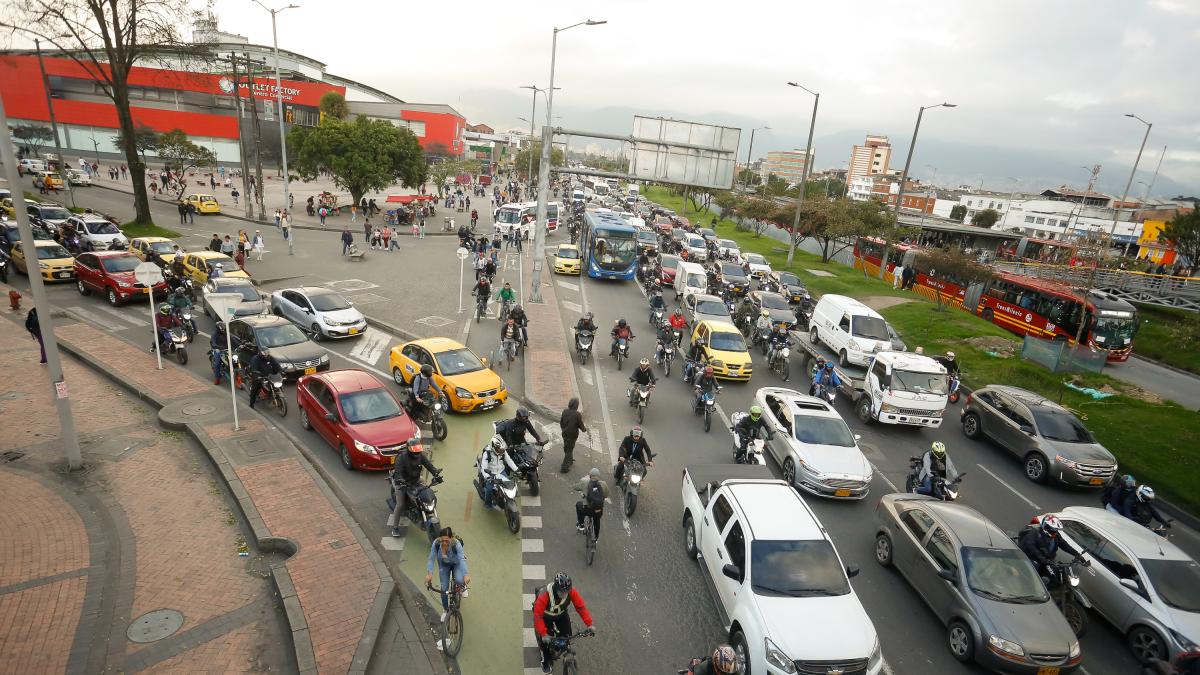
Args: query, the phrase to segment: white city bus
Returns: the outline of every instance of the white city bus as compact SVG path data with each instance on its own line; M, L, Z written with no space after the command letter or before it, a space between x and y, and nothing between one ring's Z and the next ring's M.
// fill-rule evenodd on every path
M608 184L602 179L589 177L584 177L583 182L585 197L589 200L595 197L603 197L608 195L610 191Z

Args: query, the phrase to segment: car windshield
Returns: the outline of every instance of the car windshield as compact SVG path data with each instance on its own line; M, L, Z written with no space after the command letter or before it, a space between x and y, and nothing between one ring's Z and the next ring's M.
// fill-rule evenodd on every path
M692 235L688 235L686 238L687 244L689 247L696 248L705 248L705 243L702 237Z
M565 259L579 259L580 256L578 250L569 248L560 248L557 253L557 257Z
M105 221L88 221L86 224L88 231L93 234L100 234L104 235L119 234L120 230L116 226L109 222Z
M733 263L726 263L721 265L721 272L723 276L741 278L745 278L745 273L741 266Z
M344 394L340 397L341 410L349 424L356 424L374 422L401 416L402 412L392 395L382 388L376 388Z
M756 265L766 265L767 262L763 256L758 254L749 253L745 255L745 258L748 263Z
M129 255L127 256L118 256L101 258L101 263L104 269L110 273L121 273L134 271L141 262L136 256Z
M331 293L310 294L309 299L316 311L335 311L349 309L351 306L348 300L339 294Z
M240 295L244 301L257 301L262 298L254 286L250 283L217 283L215 286L216 292L223 293L236 293Z
M681 259L674 256L663 256L660 260L660 267L666 269L672 270L676 269Z
M802 285L798 277L791 273L782 273L778 276L780 284L791 285Z
M719 247L724 248L737 250L737 246L736 242L728 239L722 239L718 241Z
M1033 413L1037 427L1043 437L1051 440L1072 443L1095 443L1094 438L1086 428L1075 416L1065 412L1055 412L1035 409Z
M49 220L67 220L71 215L71 213L65 209L60 207L41 207L40 213L41 218Z
M839 418L831 418L796 415L794 425L796 439L802 443L818 445L826 445L844 447L855 447L854 437L844 421Z
M170 254L174 253L174 243L167 241L161 242L153 242L148 244L148 247L161 255Z
M948 392L947 375L940 373L927 373L907 371L897 369L892 372L891 390L904 391L920 394L938 394L943 395Z
M700 230L700 234L707 239L711 237L715 238L716 236L715 231L709 228L703 228Z
M1136 320L1131 318L1102 318L1097 319L1093 331L1093 335L1097 337L1104 337L1106 342L1110 340L1119 341L1124 341L1132 339L1137 325Z
M286 324L259 328L256 332L260 348L272 348L305 343L308 339L303 332L291 324Z
M41 245L36 247L38 260L61 259L71 257L70 253L62 246L56 244L54 245Z
M239 268L233 260L227 256L221 255L214 255L199 259L202 262L207 264L209 269L213 269L216 264L220 263L223 267L223 271L227 273L239 269Z
M480 370L484 367L480 360L469 350L465 348L459 348L435 354L439 370L443 376L447 377Z
M802 597L821 596L840 596L849 594L851 590L847 577L830 542L825 540L784 541L756 540L751 543L750 568L753 589L756 594L770 596Z
M790 306L787 301L781 296L774 294L764 293L760 295L762 308L772 309L789 310Z
M1045 587L1024 553L1017 549L997 548L963 547L962 554L968 587L978 595L996 601L1015 604L1038 604L1050 600Z
M1200 597L1195 590L1200 587L1200 563L1194 560L1141 559L1140 561L1145 570L1150 584L1165 604L1179 610L1192 613L1200 613Z
M711 334L710 343L710 347L715 350L735 352L746 352L747 348L741 333L731 332L715 332Z
M636 235L638 240L647 242L652 243L657 243L658 239L657 235L652 232L648 231L639 230Z
M710 300L704 300L696 303L695 309L695 313L709 315L728 316L728 310L724 303L720 301Z
M702 289L706 287L707 283L705 277L699 274L693 274L687 276L686 282L686 286L692 288L697 288Z
M866 339L886 341L890 341L890 337L886 328L886 323L882 318L870 316L861 315L859 316L854 316L852 322L852 336Z

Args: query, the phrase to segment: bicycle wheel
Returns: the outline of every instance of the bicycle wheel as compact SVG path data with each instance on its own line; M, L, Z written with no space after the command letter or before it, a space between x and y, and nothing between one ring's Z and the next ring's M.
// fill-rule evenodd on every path
M464 626L461 614L458 608L448 610L446 618L441 625L441 637L444 653L453 658L460 652L463 643L464 631Z
M589 517L585 525L585 559L588 566L592 566L596 551L596 541L593 521Z
M577 675L578 671L576 662L573 658L569 658L564 661L563 671L564 675Z

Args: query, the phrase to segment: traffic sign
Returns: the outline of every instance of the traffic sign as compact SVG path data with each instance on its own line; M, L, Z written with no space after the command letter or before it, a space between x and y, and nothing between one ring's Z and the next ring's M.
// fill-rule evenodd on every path
M462 246L457 249L457 255L460 261L465 261L470 255L468 250Z
M227 323L234 317L237 306L243 301L243 297L238 293L208 293L205 297L205 301L212 307L213 311L217 314L217 318L223 322Z
M136 266L134 271L135 277L138 283L149 288L163 281L163 277L161 269L155 264L151 262L142 262Z

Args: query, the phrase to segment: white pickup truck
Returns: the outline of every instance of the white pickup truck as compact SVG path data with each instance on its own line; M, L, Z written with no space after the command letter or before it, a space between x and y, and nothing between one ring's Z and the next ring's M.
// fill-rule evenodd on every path
M848 581L859 569L844 565L823 526L798 493L783 481L775 479L766 465L689 465L683 472L682 488L684 543L687 556L698 560L717 598L717 606L731 643L742 657L748 674L841 673L848 675L877 675L884 666L877 632Z

